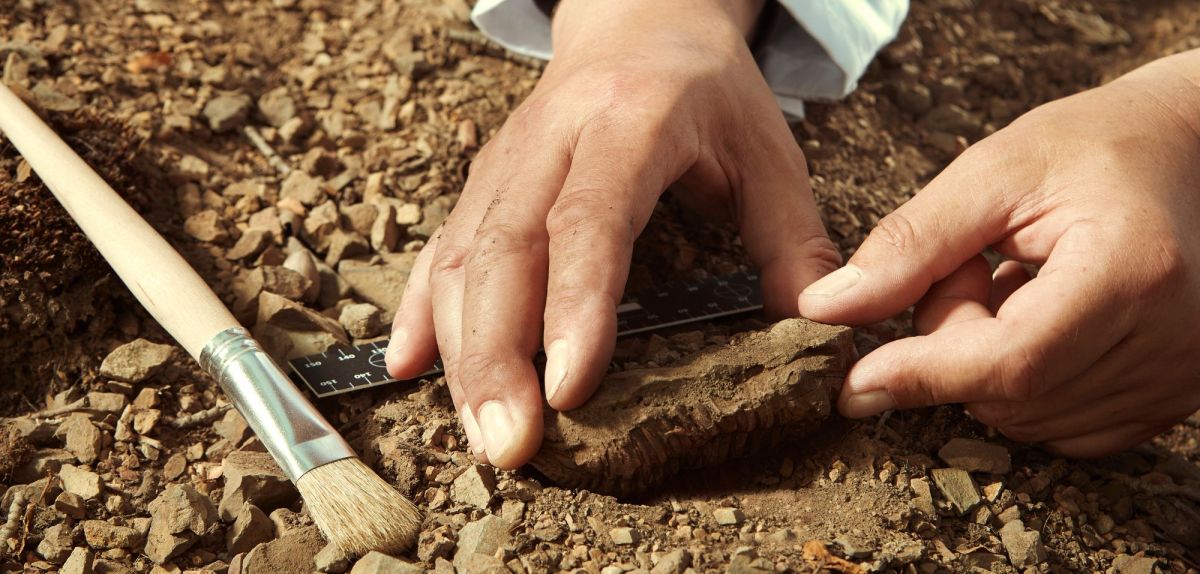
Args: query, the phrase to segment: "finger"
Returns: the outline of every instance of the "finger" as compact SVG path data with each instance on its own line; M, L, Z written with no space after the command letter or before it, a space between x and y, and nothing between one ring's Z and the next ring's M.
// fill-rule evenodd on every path
M986 306L992 285L990 265L982 255L977 255L947 277L933 285L928 293L917 305L914 311L913 320L914 327L918 334L927 335L937 330L958 323L971 320L992 318L994 316Z
M894 341L861 359L850 372L839 403L843 413L852 417L870 416L884 410L960 402L1027 401L1044 394L1065 381L1077 376L1132 330L1133 318L1128 312L1111 259L1082 257L1065 261L1050 260L1041 274L1013 294L995 318L956 323L927 335ZM1076 242L1093 240L1091 234L1077 230L1074 236L1059 240L1071 254Z
M988 307L993 315L997 312L1008 298L1031 279L1031 276L1023 264L1017 261L1009 260L1001 262L992 277L992 287Z
M1015 204L1013 198L1032 196L1027 191L1037 186L1037 174L1046 173L1037 163L1037 158L1018 158L1012 153L993 153L999 144L981 144L969 149L911 200L880 221L846 266L807 287L799 297L799 309L804 316L827 323L864 324L879 321L896 314L918 301L933 283L946 277L965 262L1021 224L1031 210ZM986 182L987 190L980 190L981 182Z
M1095 432L1064 439L1049 441L1042 444L1043 448L1057 455L1072 458L1094 458L1116 453L1140 444L1170 429L1174 425L1134 422L1108 428Z
M463 267L468 251L467 243L462 239L461 221L476 219L470 204L464 205L460 200L460 207L451 216L455 220L448 220L440 235L430 263L430 288L434 328L438 350L442 361L446 383L474 454L479 457L485 453L485 444L473 413L463 409L466 405L460 381L459 358L461 354L462 328L462 305L465 276ZM468 196L464 194L463 199L467 200Z
M545 372L546 396L553 409L568 410L579 406L591 396L606 370L615 344L617 308L625 288L634 241L646 224L662 191L677 177L683 160L680 153L664 142L672 141L640 126L631 133L623 134L616 131L584 133L578 144L563 189L545 219L550 245L544 340L547 358Z
M808 170L800 149L780 117L779 128L780 137L747 137L742 155L747 161L739 207L738 220L740 235L751 259L760 272L764 304L768 315L775 317L790 317L799 315L798 296L804 288L838 268L842 263L841 255L828 237L813 196Z
M398 308L393 320L391 334L385 356L385 360L389 376L401 380L413 379L429 369L437 358L438 350L433 320L432 299L430 288L430 268L437 245L437 236L441 231L440 229L418 255L414 263Z

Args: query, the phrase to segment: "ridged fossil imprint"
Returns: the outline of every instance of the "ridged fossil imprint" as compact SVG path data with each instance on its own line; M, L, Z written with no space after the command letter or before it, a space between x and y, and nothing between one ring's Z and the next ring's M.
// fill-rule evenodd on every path
M856 353L850 329L791 318L762 330L735 335L727 345L706 348L672 366L624 371L608 376L592 399L581 408L564 413L546 409L544 442L532 465L561 485L621 496L649 490L679 472L718 464L774 446L813 431L831 413L831 404Z

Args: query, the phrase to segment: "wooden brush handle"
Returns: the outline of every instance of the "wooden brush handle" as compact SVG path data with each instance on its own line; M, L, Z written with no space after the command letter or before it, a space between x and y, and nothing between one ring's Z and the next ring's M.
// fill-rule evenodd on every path
M0 83L0 128L89 238L133 294L151 314L193 357L198 359L205 344L220 331L240 325L202 279L175 250L57 135L7 87Z

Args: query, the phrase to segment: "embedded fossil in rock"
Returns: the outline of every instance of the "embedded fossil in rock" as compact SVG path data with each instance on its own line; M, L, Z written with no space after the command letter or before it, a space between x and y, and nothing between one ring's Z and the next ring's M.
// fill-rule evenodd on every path
M621 496L648 490L680 471L711 466L770 447L813 431L831 412L831 403L856 353L849 328L819 324L801 319L788 319L761 330L737 335L726 345L707 348L671 366L620 372L608 376L590 401L580 408L566 413L546 409L544 442L532 465L558 484Z

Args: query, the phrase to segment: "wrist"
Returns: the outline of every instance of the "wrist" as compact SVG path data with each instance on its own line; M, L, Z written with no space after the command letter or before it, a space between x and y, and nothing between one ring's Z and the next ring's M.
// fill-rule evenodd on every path
M627 39L643 39L664 36L669 32L680 32L717 45L733 44L743 46L754 30L766 0L577 0L561 0L555 12L552 27L552 42L556 53L581 43L623 45Z
M1146 99L1152 100L1190 131L1196 144L1200 147L1200 49L1195 49L1190 51L1158 59L1137 69L1122 77L1117 81L1132 83L1144 94Z

